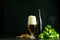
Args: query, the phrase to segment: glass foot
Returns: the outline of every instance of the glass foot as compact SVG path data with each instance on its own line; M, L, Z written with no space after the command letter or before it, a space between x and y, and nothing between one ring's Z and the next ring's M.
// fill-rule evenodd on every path
M35 38L32 34L30 37L31 39L35 39Z

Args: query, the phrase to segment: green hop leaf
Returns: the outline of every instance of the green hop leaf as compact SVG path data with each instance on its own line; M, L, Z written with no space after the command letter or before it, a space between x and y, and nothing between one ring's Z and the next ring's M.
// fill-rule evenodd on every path
M59 34L55 35L58 37L56 38L59 38Z
M47 26L50 30L52 26L51 25L47 25Z
M51 34L50 36L49 34L49 38L56 38L56 35Z
M52 31L50 28L49 33L49 34L53 32Z
M45 37L41 36L39 37L43 39Z
M49 32L47 31L49 31L47 27L45 27L45 31Z
M37 37L42 38L44 38L44 34L42 33Z
M42 32L39 36L39 37L44 35Z
M55 29L51 29L51 33L54 34L58 33L56 32Z
M44 34L49 35L49 33L45 31L43 31Z

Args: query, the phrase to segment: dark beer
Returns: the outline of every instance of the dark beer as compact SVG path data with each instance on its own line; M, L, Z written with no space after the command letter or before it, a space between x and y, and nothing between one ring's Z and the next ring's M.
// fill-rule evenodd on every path
M33 34L36 38L38 35L38 26L36 25L29 25L28 29L30 33L31 34Z
M33 36L36 37L38 32L38 28L36 18L35 16L29 16L28 19L28 29L31 35L35 35Z

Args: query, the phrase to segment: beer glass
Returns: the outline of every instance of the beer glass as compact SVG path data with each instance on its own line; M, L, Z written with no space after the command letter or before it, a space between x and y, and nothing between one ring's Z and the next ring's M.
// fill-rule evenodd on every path
M28 31L30 32L31 36L30 38L35 39L35 38L34 35L35 37L34 33L36 30L37 25L36 16L32 15L31 15L29 16L28 17Z

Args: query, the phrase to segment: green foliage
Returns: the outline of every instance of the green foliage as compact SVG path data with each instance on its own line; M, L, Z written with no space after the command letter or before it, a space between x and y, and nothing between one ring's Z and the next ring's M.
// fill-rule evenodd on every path
M45 28L45 32L44 30L41 34L40 32L40 35L37 37L42 39L45 38L50 38L48 39L53 38L59 38L59 34L56 32L54 28L53 29L51 25L47 25Z

